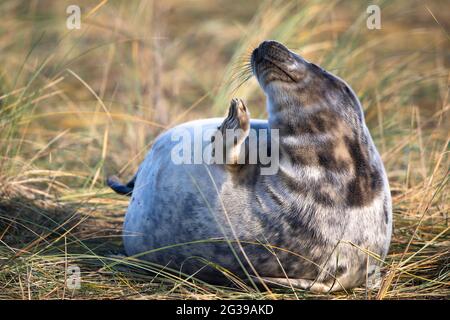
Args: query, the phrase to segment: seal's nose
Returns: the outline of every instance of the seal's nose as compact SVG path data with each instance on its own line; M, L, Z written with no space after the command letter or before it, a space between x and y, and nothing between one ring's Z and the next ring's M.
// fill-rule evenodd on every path
M269 40L265 40L267 41L263 41L256 49L255 48L252 54L252 60L257 63L261 62L265 56L270 56L275 52L278 50L287 50L283 45L275 41Z
M289 51L287 47L286 47L282 44L276 41L272 40L266 40L268 41L263 41L259 46L258 48L264 53L266 54L270 54L272 52L285 52Z
M257 64L261 62L263 59L262 49L261 51L259 47L253 50L252 57L252 62Z
M282 61L288 59L289 55L289 50L282 44L276 41L271 40L267 40L262 42L253 52L254 58L257 63L261 61L265 57L269 57L273 60L278 60Z
M278 42L273 40L268 40L261 42L258 48L259 48L264 51L264 50L268 50L271 48L284 48L285 50L285 46Z

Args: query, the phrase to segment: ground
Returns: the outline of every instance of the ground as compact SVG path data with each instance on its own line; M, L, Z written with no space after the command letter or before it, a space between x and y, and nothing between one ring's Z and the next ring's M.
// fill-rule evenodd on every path
M216 299L448 299L450 295L450 242L448 221L449 203L449 93L450 11L445 1L374 1L381 9L381 29L368 29L366 25L368 2L360 1L179 1L77 1L81 7L81 29L68 30L66 9L73 1L30 1L4 1L0 3L0 168L0 299ZM116 195L103 184L106 176L117 173L125 180L131 177L156 136L165 129L187 120L224 115L231 97L238 96L245 100L253 118L266 117L264 95L245 67L252 49L265 38L278 40L308 59L346 80L361 100L367 123L387 170L393 198L394 229L391 248L382 270L381 287L318 295L299 290L257 290L250 286L223 288L168 273L162 268L122 256L121 226L129 198ZM70 290L66 285L68 265L80 267L82 288Z

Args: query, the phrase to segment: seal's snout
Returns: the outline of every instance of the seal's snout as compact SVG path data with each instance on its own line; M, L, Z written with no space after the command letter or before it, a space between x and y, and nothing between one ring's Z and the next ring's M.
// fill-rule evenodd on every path
M295 72L296 66L296 58L294 53L292 52L282 44L276 41L264 41L252 52L251 61L252 69L255 76L263 87L268 84L274 82L296 82L298 77Z
M252 62L257 63L255 64L261 63L264 59L278 61L282 62L289 58L290 51L285 46L280 43L276 41L268 40L270 41L264 41L253 51L252 58Z
M268 41L263 41L259 46L260 51L267 55L273 56L287 54L289 53L289 49L282 44L276 41L270 40Z

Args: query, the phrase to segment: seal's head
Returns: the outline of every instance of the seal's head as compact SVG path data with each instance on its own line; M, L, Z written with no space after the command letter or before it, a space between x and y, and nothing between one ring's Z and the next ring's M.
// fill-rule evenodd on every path
M323 107L335 109L341 108L347 106L351 106L351 109L359 111L359 103L355 95L346 83L342 80L316 65L307 61L297 54L291 51L279 42L273 41L263 41L253 52L251 58L251 64L253 72L266 95L272 112L277 112L279 108L288 106L303 109L309 107Z

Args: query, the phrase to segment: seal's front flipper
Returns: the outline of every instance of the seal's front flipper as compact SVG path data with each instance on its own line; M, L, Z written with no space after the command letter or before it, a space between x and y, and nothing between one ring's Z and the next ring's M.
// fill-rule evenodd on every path
M112 189L117 193L123 195L131 196L134 186L136 178L136 174L126 185L123 184L117 176L112 176L108 177L107 182L108 186Z
M212 147L212 155L216 160L225 160L222 163L229 165L234 165L238 164L242 146L249 133L250 125L250 114L242 99L233 98L230 103L228 114L211 139ZM218 154L219 149L222 154Z

